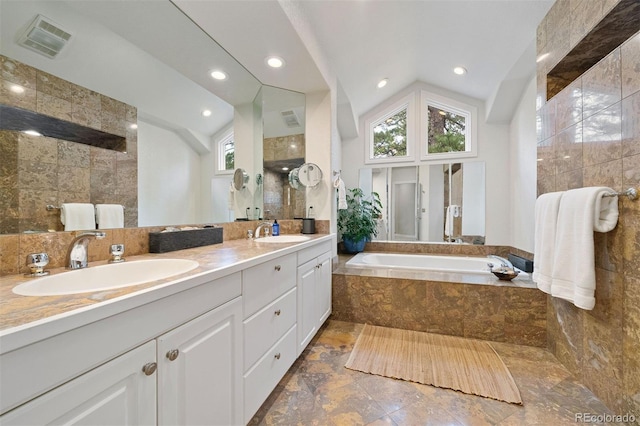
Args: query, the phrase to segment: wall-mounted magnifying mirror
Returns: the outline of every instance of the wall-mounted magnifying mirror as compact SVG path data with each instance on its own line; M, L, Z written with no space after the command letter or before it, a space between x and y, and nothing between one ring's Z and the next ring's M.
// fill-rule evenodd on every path
M233 181L234 189L239 191L240 190L244 189L249 181L249 176L244 169L240 168L237 168L234 173Z
M322 178L322 172L320 168L316 164L312 163L306 163L299 167L298 178L301 184L305 187L315 187L321 182Z
M296 189L296 190L300 188L300 183L298 175L299 171L299 167L295 168L289 172L288 178L290 186L294 189Z

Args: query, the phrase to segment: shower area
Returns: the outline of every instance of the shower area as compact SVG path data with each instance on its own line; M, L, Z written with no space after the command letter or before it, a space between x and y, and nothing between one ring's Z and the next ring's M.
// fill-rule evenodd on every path
M480 244L484 242L485 228L485 177L484 162L469 162L467 163L444 163L413 166L405 166L362 168L359 174L359 185L365 193L377 192L380 196L384 211L378 221L378 235L373 240L390 241L463 242Z

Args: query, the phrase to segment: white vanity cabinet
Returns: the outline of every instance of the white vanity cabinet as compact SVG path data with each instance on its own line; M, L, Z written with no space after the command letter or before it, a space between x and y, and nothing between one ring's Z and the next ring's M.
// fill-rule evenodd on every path
M297 356L299 356L331 313L331 264L331 244L327 242L301 250L298 254L298 262L297 275L298 305L297 326L298 330L297 341Z
M0 366L2 373L2 403L6 404L20 397L29 401L0 416L0 425L75 424L131 425L178 424L242 425L242 316L241 273L235 273L191 288L49 338L1 355Z
M232 301L181 326L157 338L158 390L158 425L236 425L242 423L241 340L241 325L242 305L241 298L237 298Z
M37 425L54 424L77 425L156 425L156 377L155 366L156 346L155 341L151 341L112 360L91 371L0 417L0 425Z
M297 315L296 298L296 254L292 253L247 269L243 272L244 328L244 423L248 422L262 404L296 359L296 319Z

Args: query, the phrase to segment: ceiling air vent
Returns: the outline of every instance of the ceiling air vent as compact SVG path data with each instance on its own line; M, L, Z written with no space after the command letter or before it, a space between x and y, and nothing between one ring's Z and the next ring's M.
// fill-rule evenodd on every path
M55 58L69 41L71 37L71 34L49 19L39 14L32 23L18 40L18 44L50 58Z
M285 111L281 111L281 114L284 121L287 127L292 128L296 127L300 127L300 124L297 116L293 110L287 110Z

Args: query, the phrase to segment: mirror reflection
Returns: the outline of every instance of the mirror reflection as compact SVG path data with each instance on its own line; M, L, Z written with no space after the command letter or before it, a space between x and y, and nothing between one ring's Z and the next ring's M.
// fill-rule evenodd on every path
M304 94L267 86L262 88L263 138L264 202L264 219L288 219L301 218L305 216L306 199L304 186L300 186L295 174L305 162L305 98Z
M359 186L366 192L377 192L380 196L383 206L383 212L378 224L378 241L403 241L450 242L474 244L484 244L485 234L485 162L466 162L408 166L365 168L359 170Z
M73 187L101 183L107 193L129 191L124 199L115 201L126 206L128 214L137 213L126 221L125 226L152 226L231 221L248 207L262 209L262 182L249 181L250 197L234 210L229 208L228 196L234 168L244 168L253 178L262 172L262 114L252 106L262 84L169 1L139 2L88 1L58 2L43 1L0 2L0 54L90 91L119 101L134 108L133 119L127 108L126 125L137 123L136 137L137 149L128 153L126 176L116 176L108 171L116 168L116 161L101 165L100 178L90 173L92 165L90 156L68 160L88 169L88 173L81 173L82 182ZM73 39L54 61L14 43L18 34L24 31L37 15L44 15L72 33ZM69 188L60 188L61 175L50 170L50 174L34 180L47 182L46 203L57 205L69 201L97 202L93 200L68 199ZM234 165L228 170L217 166L220 151L218 143L230 134L235 152ZM30 223L20 215L24 228L38 232L57 229L44 221ZM213 80L209 74L214 65L224 68L230 78L226 81ZM61 86L50 94L57 105L72 95ZM304 109L295 112L302 121L296 132L304 138ZM42 200L33 197L26 207L35 212ZM96 126L96 117L87 117L87 126ZM28 93L35 93L35 86L26 88ZM70 148L67 154L72 155L75 150ZM273 112L281 115L283 109Z

